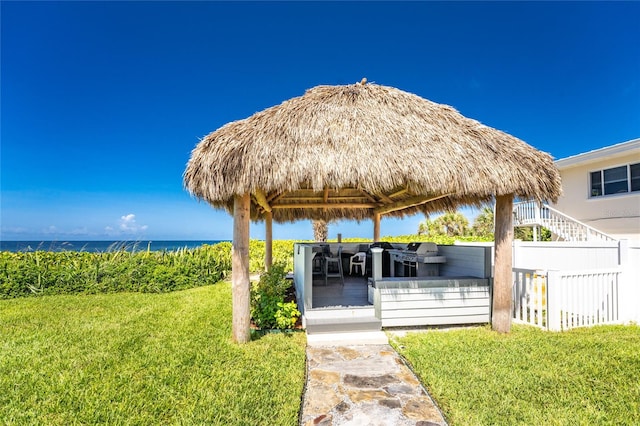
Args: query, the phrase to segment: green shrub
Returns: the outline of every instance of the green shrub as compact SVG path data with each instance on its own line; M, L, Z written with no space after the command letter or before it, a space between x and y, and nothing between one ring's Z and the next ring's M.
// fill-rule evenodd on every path
M262 329L282 329L293 328L301 313L297 310L295 302L291 302L285 303L285 297L292 284L291 281L285 279L286 273L284 263L276 263L266 272L261 275L259 281L252 283L251 294L251 315L255 324Z
M293 249L295 240L274 240L272 243L272 253L273 263L283 263L284 265L285 271L293 271ZM256 272L265 271L265 266L264 260L265 256L265 245L264 241L258 240L250 240L250 258L249 262L251 271Z
M209 256L215 259L217 268L218 270L222 271L222 275L225 277L232 268L231 253L232 243L228 242L221 242L212 246L208 245L204 245L202 249L206 251Z
M67 251L63 252L0 252L0 299L28 296L81 293L104 293L125 291L158 293L172 291L210 284L217 282L226 276L231 267L230 243L221 243L213 246L206 246L196 249L182 249L174 251L152 252L148 251L132 252L121 250L97 253Z
M296 302L286 302L288 303L281 302L277 304L278 308L274 316L276 325L278 329L290 329L294 328L301 314L300 311L298 311Z

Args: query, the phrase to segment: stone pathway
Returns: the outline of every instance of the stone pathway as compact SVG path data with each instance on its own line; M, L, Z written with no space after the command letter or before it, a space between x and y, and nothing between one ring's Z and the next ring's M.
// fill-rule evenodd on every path
M362 346L345 346L307 347L307 385L304 396L300 422L304 426L338 426L349 425L386 426L390 425L407 426L447 425L441 413L415 376L391 346L387 345L364 345Z

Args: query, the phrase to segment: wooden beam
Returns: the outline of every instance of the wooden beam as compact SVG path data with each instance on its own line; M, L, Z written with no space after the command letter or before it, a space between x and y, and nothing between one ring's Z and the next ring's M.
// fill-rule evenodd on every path
M271 194L267 200L270 204L271 205L276 202L283 197L286 193L287 192L279 192L281 193L276 192L272 194Z
M323 202L322 197L302 196L296 196L294 197L287 197L286 200L288 202L299 201L297 202L304 201L310 201ZM341 201L356 200L365 199L365 197L355 195L357 196L335 196L330 198L331 201ZM374 199L372 202L376 202Z
M374 213L373 220L374 224L374 228L373 237L374 242L379 242L380 240L380 230L381 214L377 213Z
M509 194L496 197L495 216L495 227L494 231L495 243L494 273L492 311L492 329L502 333L506 333L510 332L512 312L512 287L513 283L512 262L513 238L513 194Z
M407 187L404 188L396 192L389 195L390 198L393 198L404 194L409 191Z
M383 201L387 203L393 203L394 201L389 197L385 194L381 193L379 194L377 194L380 198Z
M265 215L265 269L269 270L272 264L272 212L266 212Z
M292 208L311 209L372 209L378 207L378 204L366 203L291 203L289 204L280 204L272 205L272 209L288 209Z
M389 198L389 197L382 193L378 194L376 194L380 199L387 203L391 203L394 201L393 200ZM375 195L363 190L360 191L364 194L374 202L378 202L378 201L375 197Z
M257 203L263 208L265 212L271 212L272 208L267 200L267 199L264 193L261 189L256 189L255 194L254 192L254 197Z
M378 201L373 195L368 192L364 190L360 189L360 192L367 198L372 202L374 203L378 203Z
M373 213L378 213L382 215L396 211L416 206L440 199L452 195L450 194L438 195L440 196L430 197L419 196L408 198L408 199L381 206L375 209Z
M249 234L250 212L250 195L246 193L234 196L234 214L232 258L232 337L235 342L240 343L247 343L250 339L250 291L249 268Z
M329 188L324 188L323 201L325 203L327 203L329 195Z

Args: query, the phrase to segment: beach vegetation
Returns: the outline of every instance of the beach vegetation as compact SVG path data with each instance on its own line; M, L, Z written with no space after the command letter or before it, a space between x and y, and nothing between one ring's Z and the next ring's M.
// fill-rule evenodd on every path
M34 295L43 295L85 293L91 294L129 291L158 293L178 290L216 283L226 276L231 267L229 249L224 246L230 243L221 243L214 246L206 246L196 249L183 249L172 251L141 251L135 252L123 250L95 253L73 251L53 252L42 251L28 252L0 252L0 298L9 298Z
M55 251L0 252L0 299L29 296L84 293L89 294L121 292L135 292L160 293L213 284L229 276L232 267L231 256L232 242L221 242L214 245L204 245L198 248L167 251L133 250L124 245L114 246L113 250L102 252L70 251ZM457 241L491 241L490 237L433 235L383 236L382 241L401 243L429 241L442 245L452 244ZM296 240L274 240L272 246L274 263L282 264L286 272L293 272L293 251ZM249 249L250 255L249 264L251 273L259 273L265 270L265 241L251 239ZM342 242L372 242L371 238L345 238ZM335 239L328 241L335 243Z

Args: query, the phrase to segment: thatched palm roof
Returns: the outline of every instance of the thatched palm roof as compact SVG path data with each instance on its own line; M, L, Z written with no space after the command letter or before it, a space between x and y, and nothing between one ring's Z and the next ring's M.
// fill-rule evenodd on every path
M391 87L367 83L340 86L318 86L297 97L238 121L229 123L206 136L194 149L184 174L184 183L189 192L217 207L232 208L234 195L252 193L252 218L259 219L263 210L272 209L274 221L284 221L308 218L329 220L339 218L363 219L372 217L374 213L397 215L452 209L462 205L477 205L497 195L514 194L519 197L555 201L560 194L560 177L550 155L539 151L517 138L465 117L450 106L439 104Z

